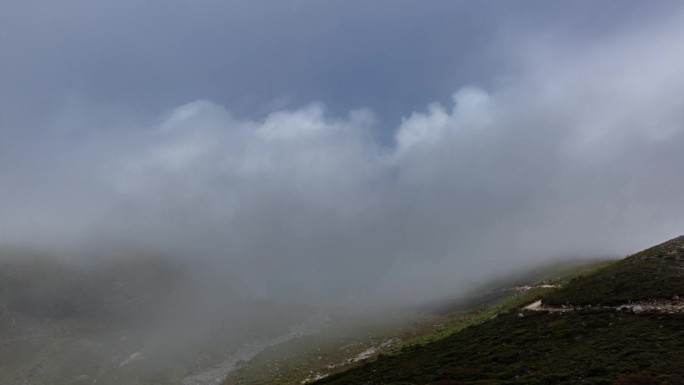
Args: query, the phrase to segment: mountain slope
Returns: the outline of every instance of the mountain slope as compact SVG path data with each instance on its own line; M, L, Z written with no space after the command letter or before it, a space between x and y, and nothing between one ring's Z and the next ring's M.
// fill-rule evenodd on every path
M124 251L109 259L95 255L88 259L72 260L34 251L0 249L0 385L87 385L158 385L179 384L184 378L233 356L242 346L259 339L269 339L289 333L291 327L308 319L312 312L308 307L274 303L270 300L241 297L230 292L230 281L221 287L204 272L162 254Z
M528 311L510 312L435 342L406 349L394 356L386 356L360 367L317 381L317 385L365 384L369 385L480 384L682 384L680 376L684 371L684 314L679 312L619 310L619 305L643 301L666 300L677 302L683 286L684 237L679 237L615 263L593 274L573 280L565 287L542 298L545 305L567 305L560 311Z
M670 299L675 296L684 295L684 235L633 255L591 275L577 278L569 285L545 297L543 303L556 306L565 304L580 305L617 305L633 301L656 299Z

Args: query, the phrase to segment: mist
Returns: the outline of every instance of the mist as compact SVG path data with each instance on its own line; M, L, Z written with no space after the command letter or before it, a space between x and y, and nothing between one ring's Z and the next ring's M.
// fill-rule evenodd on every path
M388 136L381 117L369 106L338 114L316 101L289 108L277 108L251 117L232 112L230 105L196 99L170 109L137 110L73 99L38 127L14 122L2 130L0 243L84 254L136 247L167 253L189 265L219 266L233 285L254 296L302 301L363 300L410 301L451 293L488 277L561 257L620 256L683 232L684 147L684 52L682 11L661 20L591 40L519 29L490 43L489 48L503 53L510 72L492 75L494 85L467 84L455 89L450 101L428 103L416 111L406 111ZM38 104L32 113L43 114Z
M621 257L684 233L684 8L679 2L550 2L546 0L447 2L180 1L57 2L0 0L0 277L0 340L9 341L0 351L0 376L16 383L62 380L120 384L146 377L153 383L204 384L224 380L225 375L195 381L191 376L227 358L233 367L257 353L242 347L281 341L359 318L396 322L389 314L447 303L569 260Z

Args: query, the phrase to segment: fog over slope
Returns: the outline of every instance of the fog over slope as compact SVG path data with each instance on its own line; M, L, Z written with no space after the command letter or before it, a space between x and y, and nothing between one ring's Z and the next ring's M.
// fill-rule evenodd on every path
M596 37L570 36L562 30L511 29L490 40L481 50L495 50L510 70L490 74L487 84L463 84L455 87L452 99L401 112L401 121L388 131L384 124L392 119L375 112L373 105L338 114L319 102L270 107L257 114L234 113L231 105L211 100L191 100L172 109L136 107L86 101L78 95L66 97L57 109L44 112L38 102L28 114L42 115L42 119L19 119L16 112L5 112L0 148L0 243L53 249L65 254L139 247L181 256L186 263L219 266L220 275L252 295L304 301L363 298L417 300L453 291L489 276L560 257L622 255L684 232L684 28L684 14L680 8L664 18L652 19ZM3 111L12 110L12 95L3 94Z

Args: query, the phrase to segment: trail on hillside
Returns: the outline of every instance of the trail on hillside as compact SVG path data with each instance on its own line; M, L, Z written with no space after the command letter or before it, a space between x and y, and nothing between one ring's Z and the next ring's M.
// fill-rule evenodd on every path
M654 300L638 301L632 302L615 306L592 305L580 306L554 306L544 305L541 300L536 301L522 308L523 310L536 311L543 311L555 313L560 313L581 310L611 309L618 311L631 311L635 313L646 312L654 312L668 314L680 313L684 312L684 300L676 299L669 300L661 299L652 299Z
M232 372L240 368L247 362L255 357L265 349L297 338L316 333L322 329L327 323L327 317L319 315L292 327L290 333L285 334L271 339L251 343L244 346L224 361L217 365L190 375L181 380L181 385L215 385L224 382Z

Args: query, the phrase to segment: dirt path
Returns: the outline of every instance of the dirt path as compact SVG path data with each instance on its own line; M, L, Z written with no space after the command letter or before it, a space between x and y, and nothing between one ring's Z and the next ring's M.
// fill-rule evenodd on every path
M346 359L338 364L332 364L326 365L327 373L323 372L319 372L313 373L302 381L301 384L305 384L328 377L334 370L360 362L371 358L383 349L391 346L401 341L399 338L390 338L375 346L372 346L366 349L354 356Z
M635 313L648 312L656 312L666 314L671 314L684 312L684 300L677 299L669 300L657 299L659 300L650 300L633 302L616 306L610 306L592 305L572 307L573 306L563 306L557 307L545 305L539 300L528 305L522 308L524 310L554 312L559 313L579 310L602 309L608 309L624 311L631 311Z
M186 377L181 380L181 385L214 385L222 383L227 379L232 372L240 368L248 361L252 359L265 349L297 338L316 333L324 327L327 322L325 317L315 317L307 321L292 328L290 333L276 337L272 339L249 344L243 347L236 353L226 360L217 365L193 374Z
M532 289L541 288L550 288L557 289L561 287L561 285L557 284L541 284L537 285L533 285L517 286L512 289L518 292L524 292L528 291Z

